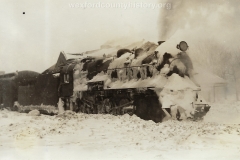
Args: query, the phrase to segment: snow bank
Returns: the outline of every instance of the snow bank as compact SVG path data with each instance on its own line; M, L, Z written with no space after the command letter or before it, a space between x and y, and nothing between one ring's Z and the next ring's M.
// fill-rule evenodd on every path
M214 159L225 160L225 159L238 160L240 155L239 149L240 137L240 125L230 124L224 124L213 122L200 121L196 122L188 121L174 121L170 120L162 123L155 123L152 121L145 121L134 115L133 116L125 115L121 116L105 115L96 115L78 114L69 111L57 116L47 116L43 115L36 117L29 116L15 112L5 110L0 112L0 117L7 114L7 118L1 118L0 129L0 159L18 159L23 160L27 159L31 160L50 159L88 159L92 160L107 159L125 160L126 159L148 159L152 160L163 159L175 160L174 159L184 160L188 159L201 160L210 160ZM209 112L224 112L225 104L215 104L218 106ZM228 107L233 108L240 103L228 104ZM218 114L211 114L217 117Z

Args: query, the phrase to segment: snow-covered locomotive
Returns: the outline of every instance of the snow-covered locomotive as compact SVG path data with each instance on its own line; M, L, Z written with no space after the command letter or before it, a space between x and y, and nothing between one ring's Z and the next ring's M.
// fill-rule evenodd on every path
M65 109L69 109L78 112L93 114L108 114L121 115L125 113L134 114L145 120L152 120L156 122L160 122L165 118L181 119L190 118L201 118L206 114L210 107L205 103L200 103L198 92L201 88L196 85L195 81L189 73L188 68L177 56L177 54L186 52L188 47L186 42L182 41L176 49L175 44L168 43L161 41L157 44L149 42L141 41L132 44L123 48L116 47L104 46L100 49L79 54L65 54L61 52L56 64L45 71L37 77L36 84L41 83L37 80L44 76L47 79L42 86L45 90L46 94L52 95L52 102L56 103L56 97L58 97L58 105L63 104ZM32 97L40 98L34 95L44 92L39 88L33 87ZM49 103L49 96L43 96L39 99L46 100L45 105ZM67 59L67 56L72 56L73 58ZM33 100L32 104L38 100ZM21 101L17 100L22 105Z

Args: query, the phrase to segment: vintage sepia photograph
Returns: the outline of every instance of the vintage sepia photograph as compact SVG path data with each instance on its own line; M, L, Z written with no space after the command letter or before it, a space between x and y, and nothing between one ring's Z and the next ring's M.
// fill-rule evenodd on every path
M0 160L162 160L240 160L240 154L240 0L234 0L92 0L0 0L0 132Z

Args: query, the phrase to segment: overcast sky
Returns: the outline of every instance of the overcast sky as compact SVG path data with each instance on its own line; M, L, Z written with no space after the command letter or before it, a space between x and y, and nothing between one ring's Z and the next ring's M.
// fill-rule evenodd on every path
M88 8L84 9L80 7L78 8L69 6L70 4L83 3L86 1L80 0L75 0L71 1L67 0L1 0L0 11L1 9L0 20L0 71L11 72L18 70L31 70L41 72L48 68L56 62L60 51L64 51L68 53L74 53L99 48L99 46L109 40L121 37L138 38L144 38L151 41L158 41L158 29L157 25L158 21L159 9L145 8ZM101 2L122 2L128 3L137 1L129 0L114 1L108 0L101 0ZM157 3L157 0L142 0L140 2ZM89 0L85 2L100 2L97 0Z
M191 47L200 43L204 43L215 42L215 44L224 46L230 52L234 52L239 53L240 33L240 0L234 0L229 1L225 0L181 0L177 1L173 0L85 0L1 0L0 8L1 12L0 17L0 71L11 72L25 70L29 70L41 72L56 63L60 51L65 51L65 53L77 53L98 48L107 41L125 37L126 41L130 39L140 40L145 39L149 41L156 42L159 40L169 40L169 38L176 38L187 41ZM90 8L89 4L87 8L83 9L85 2L89 3L93 5L98 3L105 4L109 3L114 4L122 3L126 5L133 5L127 8ZM139 6L134 8L133 4L137 4L153 4L158 5L158 8ZM171 4L171 9L164 7L164 1Z

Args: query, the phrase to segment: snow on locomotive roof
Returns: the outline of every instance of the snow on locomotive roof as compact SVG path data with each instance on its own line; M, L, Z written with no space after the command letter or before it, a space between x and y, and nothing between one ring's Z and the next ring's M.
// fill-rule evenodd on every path
M95 57L103 57L103 55L106 55L108 58L108 56L112 56L115 55L118 49L118 48L113 47L111 48L105 48L97 50L94 51L89 53L87 51L85 55Z
M200 89L187 77L183 78L176 74L174 74L171 76L167 78L165 76L159 75L156 76L151 78L150 77L146 79L142 80L143 79L132 79L129 81L122 81L118 80L114 82L112 82L109 76L103 73L100 73L93 78L93 79L88 81L88 82L105 81L104 88L107 89L112 89L131 88L150 87L160 88L164 88L175 91L189 89L196 90Z
M67 60L70 59L81 59L89 57L102 58L105 54L107 57L115 55L118 49L116 48L103 48L105 49L100 49L96 50L83 52L81 53L71 53L65 54Z
M159 75L155 76L157 77L151 78L149 76L149 78L142 80L143 79L136 80L138 79L133 79L129 81L119 81L119 80L108 84L107 82L106 86L107 85L112 89L130 88L139 88L150 87L163 88L163 87L166 83L167 82L167 78L163 76Z
M143 44L147 42L145 39L140 40L140 41L137 39L132 39L132 36L131 38L127 37L124 38L116 39L109 41L102 45L106 46L106 45L108 46L120 48L124 48L131 49L133 48L142 46Z
M108 75L101 73L98 74L91 80L87 82L101 81L105 81L105 85L104 88L114 89L125 88L132 88L147 87L166 88L172 90L183 90L189 88L193 89L194 90L198 90L199 88L187 77L183 78L176 74L174 74L171 76L167 78L161 75L157 75L153 77L142 80L143 79L132 79L129 81L122 81L118 80L113 82ZM128 52L118 58L114 59L114 61L109 65L108 69L122 68L124 67L124 63L132 59L132 64L131 62L130 66L136 66L141 65L142 60L148 55L146 51L145 52L145 53L135 59L133 54ZM161 48L159 47L154 43L149 42L145 42L143 45L138 47L142 47L146 50L147 49L151 49L152 52L155 48L160 49L162 50L159 52L163 53L167 52L176 53L180 52L177 48L172 46L173 44L177 44L180 42L172 43L166 43L166 45L162 44L159 46L163 45L165 45ZM176 49L172 50L172 51L167 49L170 48L176 48ZM117 69L118 73L121 70Z
M105 55L107 57L111 57L115 56L118 50L122 48L130 49L130 50L135 48L141 48L144 50L149 50L146 52L152 52L156 49L158 45L154 43L145 40L141 40L141 41L132 42L130 45L124 44L123 47L118 45L119 46L109 45L101 45L103 46L99 49L88 51L83 52L79 53L70 53L64 54L66 53L62 52L67 60L72 59L81 59L89 57L100 58L101 58Z
M176 55L181 51L176 47L178 43L179 44L180 41L178 40L172 39L170 40L169 40L161 44L161 45L156 48L156 52L157 51L161 54L163 54L167 52L168 53L172 54L174 56Z

